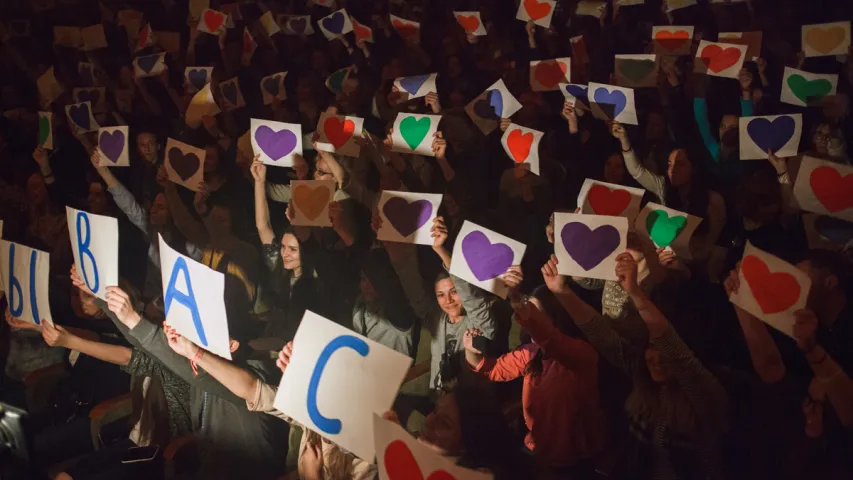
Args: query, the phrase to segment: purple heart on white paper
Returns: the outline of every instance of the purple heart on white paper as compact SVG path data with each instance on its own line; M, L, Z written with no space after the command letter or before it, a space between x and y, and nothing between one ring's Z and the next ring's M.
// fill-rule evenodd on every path
M98 146L105 156L114 163L118 161L125 147L125 136L123 132L119 130L116 130L112 132L105 131L100 134Z
M479 231L471 231L462 241L462 253L471 271L479 281L489 280L504 274L511 265L514 257L512 249L504 243L491 243L485 234Z
M407 237L422 227L430 219L433 209L432 203L424 199L409 202L403 198L399 197L392 197L383 205L383 212L388 219L394 229L398 231L403 237Z
M265 125L258 127L255 133L255 139L258 145L268 157L275 162L289 154L294 150L297 144L297 137L292 131L285 129L277 132Z

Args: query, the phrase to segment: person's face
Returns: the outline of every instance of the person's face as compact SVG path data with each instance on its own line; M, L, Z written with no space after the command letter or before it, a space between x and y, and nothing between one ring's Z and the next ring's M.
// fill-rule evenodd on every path
M28 177L27 186L27 195L29 203L35 206L39 206L44 204L47 198L47 193L46 186L43 179L40 174L36 173Z
M834 275L828 273L816 268L808 261L803 261L797 264L797 268L808 275L812 282L807 301L807 306L812 308L823 303L828 298L828 294L834 291L838 286L838 278Z
M645 135L647 140L657 140L663 137L665 130L665 125L663 117L658 112L653 112L648 115L646 121L646 126Z
M827 154L828 152L829 141L831 137L831 127L827 124L823 124L818 127L813 136L812 139L815 151L821 154Z
M213 172L217 170L219 162L218 159L218 148L213 146L205 147L204 172Z
M645 351L645 357L647 366L652 380L657 383L665 383L671 378L672 374L671 368L662 360L659 350L649 347Z
M165 195L161 193L156 196L149 212L149 218L152 225L159 227L166 225L169 220L169 211Z
M82 289L78 289L78 295L82 311L86 315L92 317L100 314L101 310L98 306L96 302L96 297L93 295L83 291Z
M300 254L300 250L298 242L295 236L291 234L286 234L282 237L281 244L281 255L284 269L289 270L295 270L301 266Z
M156 136L148 132L144 132L137 135L137 149L138 153L142 158L150 163L157 163L158 146Z
M453 393L447 393L437 398L434 410L426 417L418 441L442 455L455 456L461 454L463 450L460 412Z
M692 173L692 166L684 150L679 149L672 152L670 155L668 162L668 175L671 184L675 187L680 187L686 185L691 181Z
M734 115L724 115L719 126L719 136L721 143L727 146L733 146L737 144L738 140L738 117Z
M616 184L622 184L625 180L625 172L626 174L624 163L621 155L617 154L614 154L607 158L604 168L604 178L606 182Z
M109 203L107 199L107 195L103 185L97 182L95 182L90 184L89 191L87 199L90 211L96 214L101 214L106 213L109 207Z
M330 171L328 166L324 159L319 158L315 164L315 168L313 176L315 180L334 180L334 177Z
M453 56L448 59L447 71L450 77L458 77L462 73L462 69L460 60L457 56Z
M459 316L462 314L463 308L462 304L459 298L452 280L449 278L445 278L435 283L435 292L437 300L441 309L449 315L454 316Z
M366 301L372 301L376 299L377 295L373 286L367 277L361 272L359 280L359 287L361 294Z

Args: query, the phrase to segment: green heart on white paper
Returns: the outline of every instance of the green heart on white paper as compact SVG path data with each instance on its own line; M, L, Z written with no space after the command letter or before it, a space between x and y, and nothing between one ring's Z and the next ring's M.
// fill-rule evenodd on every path
M414 150L425 138L431 126L431 119L427 117L417 118L411 116L403 119L400 123L400 133L410 149Z

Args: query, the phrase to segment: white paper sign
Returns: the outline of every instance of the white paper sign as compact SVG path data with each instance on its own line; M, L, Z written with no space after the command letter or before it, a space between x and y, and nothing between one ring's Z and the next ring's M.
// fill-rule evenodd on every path
M657 85L658 71L657 55L653 54L633 54L631 55L615 55L614 68L616 73L617 81L621 86L630 87L654 87Z
M226 29L226 25L227 15L221 12L209 9L205 9L200 16L199 22L196 28L200 31L216 35L219 35L224 33Z
M323 34L330 40L338 36L346 34L353 31L353 26L349 16L344 8L337 11L321 19L318 24Z
M134 68L135 76L141 78L159 76L165 69L165 64L164 59L165 53L161 53L157 54L147 55L135 58L133 62Z
M747 45L741 45L726 43L718 43L701 40L696 53L695 62L695 71L709 75L730 78L736 78L743 66L747 49Z
M266 11L259 19L259 21L263 27L267 34L267 36L271 37L282 30L274 18L271 11Z
M310 16L294 15L296 16L289 16L284 24L283 30L285 34L291 35L304 36L312 35L314 32Z
M505 151L515 165L525 164L529 166L529 170L534 174L539 175L539 145L544 134L544 132L539 131L520 126L515 124L511 124L504 133L501 139L501 143Z
M65 107L66 112L69 123L73 126L77 133L86 133L94 131L100 128L92 114L91 103L87 101L81 103L69 105Z
M817 159L809 156L803 156L793 190L794 196L800 208L807 211L843 219L849 222L853 222L853 167Z
M119 126L115 127L103 127L99 129L98 142L98 150L100 154L100 166L105 167L112 167L129 166L129 152L128 148L129 130L127 126Z
M185 84L190 92L198 92L211 82L213 70L214 67L193 66L191 67L186 67L185 72Z
M180 334L205 350L230 360L230 339L224 299L225 274L213 270L198 262L173 250L158 233L159 240L164 304L167 323Z
M307 310L294 338L290 362L282 377L275 401L275 408L311 430L368 462L372 462L375 455L373 436L373 414L382 413L390 409L412 361L410 357L395 351Z
M316 143L318 150L331 152L353 157L358 157L360 154L360 146L355 140L362 137L363 125L364 119L359 117L326 114L325 112L320 115L317 127L319 137Z
M441 117L440 115L427 115L398 113L394 124L392 138L392 151L403 153L414 153L426 156L434 156L432 149L432 145Z
M374 443L380 480L392 480L424 478L435 479L478 480L489 480L494 477L490 474L458 467L446 457L442 456L410 435L404 428L397 423L385 420L378 415L374 413L373 422Z
M690 53L694 31L694 26L654 26L652 29L652 39L654 42L655 53L661 55L686 55Z
M516 15L516 19L526 22L532 20L535 24L547 29L550 26L554 11L557 2L552 0L523 0L519 2L519 7Z
M607 121L612 120L625 124L638 125L633 89L595 83L590 82L588 86L588 97L593 115L597 118Z
M614 216L622 216L627 218L631 229L639 212L642 198L645 192L643 188L636 188L613 184L586 178L578 196L577 205L581 206L581 213L593 215Z
M483 23L479 12L475 11L454 11L453 13L457 21L466 33L475 36L484 36L488 34Z
M198 128L201 124L203 116L214 116L220 113L220 109L216 103L211 88L211 83L207 83L199 92L194 95L189 105L185 114L186 123L192 128Z
M851 21L838 22L821 24L805 25L802 28L802 41L801 45L806 57L825 56L842 55L846 55L851 43Z
M822 98L837 94L838 74L816 74L799 70L789 67L785 67L783 77L781 92L781 102L799 106L806 106L818 104Z
M119 285L118 258L118 244L119 238L117 218L98 215L66 207L66 212L68 228L74 260L78 273L86 284L89 290L99 298L106 300L106 287Z
M303 142L301 125L251 118L251 138L254 155L260 154L260 161L268 165L287 167L293 166L293 159L295 155L303 155Z
M596 18L596 19L600 17L603 10L606 9L606 2L598 0L582 0L577 5L575 15L580 16L590 16Z
M654 203L648 202L640 213L635 223L636 231L651 239L657 248L669 247L680 257L688 259L692 258L690 251L690 240L698 225L702 222L701 218Z
M437 93L436 81L437 73L405 77L395 78L394 85L399 91L409 95L408 99L420 98L425 96L429 93Z
M106 90L105 87L92 87L88 88L76 88L72 90L72 94L77 103L90 102L94 113L102 113L106 111L104 103L105 103Z
M204 150L182 142L169 138L166 145L165 160L165 164L169 180L194 191L199 191L200 185L203 180L204 172L204 161L206 153Z
M430 231L442 200L442 194L428 194L383 190L378 205L378 211L383 223L377 233L377 240L426 245L433 245Z
M693 6L697 4L697 0L665 0L666 8L667 13L677 10Z
M52 112L39 112L39 145L44 148L51 150L54 148L53 140L52 117Z
M419 36L420 32L420 23L404 19L393 15L389 15L392 26L399 35L405 40Z
M511 265L520 265L526 249L526 245L493 231L466 220L462 226L455 243L449 273L502 298L507 298L508 288L501 277Z
M286 77L288 72L281 72L262 78L260 82L260 87L264 105L269 105L275 100L286 100L287 96L284 83Z
M731 295L729 301L788 336L793 336L793 326L795 322L795 312L806 307L806 303L811 285L811 280L808 275L792 265L747 243L739 272L740 286L737 292Z
M560 84L560 90L563 94L565 99L569 101L572 106L576 105L579 98L585 106L589 104L588 97L588 85L567 83L569 84Z
M17 319L38 325L43 320L53 325L50 309L48 292L49 284L49 253L37 250L15 243L0 240L0 273L3 277L8 301L8 308L12 316Z
M530 62L529 77L529 82L533 91L552 91L560 89L559 83L571 83L571 58L566 57L547 60Z
M332 180L292 180L291 184L292 200L294 204L294 217L291 224L297 226L315 226L328 227L332 226L329 218L328 209L329 203L333 200L336 182Z
M739 122L740 160L768 159L768 148L779 158L797 156L802 132L802 114L749 117L740 117Z
M622 217L578 214L555 212L554 217L554 247L558 262L558 272L562 275L609 280L618 280L615 273L616 257L625 251L627 242L628 220Z

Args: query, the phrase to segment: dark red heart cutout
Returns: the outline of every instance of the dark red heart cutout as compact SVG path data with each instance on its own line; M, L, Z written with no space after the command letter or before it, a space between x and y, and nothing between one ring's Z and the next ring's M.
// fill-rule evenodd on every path
M225 20L225 15L215 11L211 10L206 10L204 16L204 22L210 32L215 32L221 27Z
M741 264L741 270L747 283L762 311L766 314L780 313L790 308L799 300L801 293L801 287L793 275L783 272L771 273L766 264L756 256L748 255L743 260Z
M816 197L827 210L834 213L853 207L853 174L842 177L836 169L829 166L822 166L813 170L810 176L810 185Z
M566 75L568 68L565 63L558 61L545 61L536 65L534 75L537 81L542 85L548 88L553 88L560 82L565 80Z
M741 52L739 49L732 47L724 49L716 45L710 45L701 51L701 60L707 68L716 73L726 70L736 64L740 58Z
M599 215L612 216L618 216L627 208L631 201L631 193L625 190L619 189L611 191L608 187L601 185L593 185L590 189L587 197L594 212Z
M389 480L424 480L423 473L408 446L401 440L395 440L389 444L386 448L383 459L385 467ZM444 470L436 470L429 475L425 480L456 480L455 477Z

